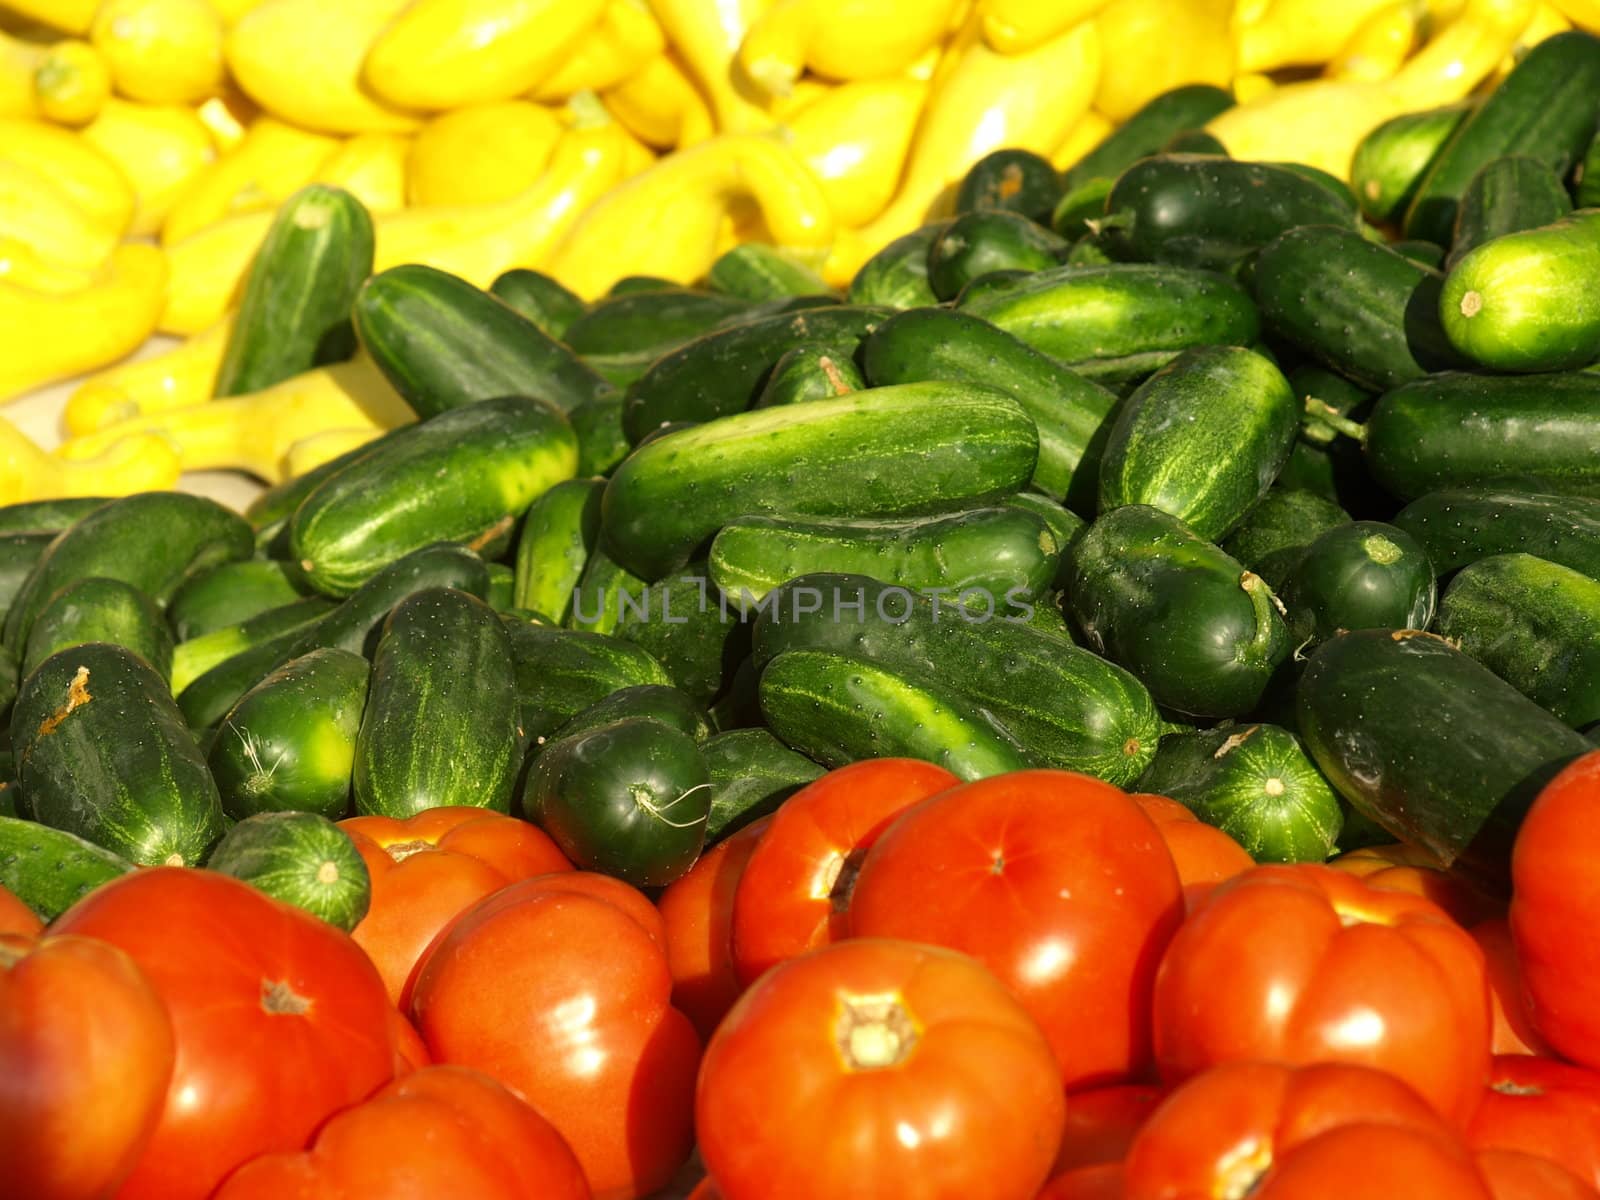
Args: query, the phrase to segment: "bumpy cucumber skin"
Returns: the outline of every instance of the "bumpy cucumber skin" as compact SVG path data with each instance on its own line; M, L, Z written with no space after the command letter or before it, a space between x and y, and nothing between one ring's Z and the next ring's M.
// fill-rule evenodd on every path
M625 687L674 684L666 669L648 651L624 640L583 631L559 629L505 617L505 627L510 640L521 726L527 741L538 745L579 713Z
M599 539L600 500L604 490L603 480L588 478L560 482L535 500L527 511L518 536L512 605L545 613L559 622L567 618L583 569Z
M55 538L52 533L13 533L0 535L0 624L3 624L4 614L10 607L45 550Z
M386 617L399 602L417 592L432 587L450 587L487 601L489 582L486 566L475 552L457 543L439 542L411 551L381 569L342 602L306 635L296 654L322 647L332 647L373 657Z
M1450 252L1445 265L1450 268L1470 251L1496 238L1548 225L1572 212L1572 199L1559 175L1545 163L1522 155L1511 155L1487 163L1471 180L1458 210Z
M654 349L656 357L718 326L722 322L748 310L751 302L741 298L686 287L669 290L628 295L602 300L570 326L563 339L579 355L615 355L635 352L643 348Z
M490 293L531 322L549 337L563 341L569 328L587 309L586 302L549 276L537 271L523 268L513 268L496 278L489 289Z
M1060 175L1048 160L1025 149L1007 148L990 152L969 168L956 192L955 211L960 214L990 209L1017 213L1041 224L1046 221L1062 190Z
M1426 629L1434 617L1437 595L1435 575L1425 550L1405 531L1380 522L1361 521L1336 527L1315 538L1295 567L1282 594L1297 643L1324 640L1342 631L1371 628L1394 629Z
M23 534L56 534L70 527L109 501L109 497L73 497L23 502L0 506L0 535Z
M938 303L929 281L927 260L929 248L949 222L932 223L895 239L874 255L859 269L848 290L848 300L851 305L881 307L887 310L912 309Z
M619 600L619 618L615 631L616 638L641 646L666 668L675 685L700 702L710 704L727 689L738 666L748 653L750 630L735 606L723 602L702 561L645 587L631 588Z
M582 710L557 730L552 740L564 738L624 719L646 717L668 725L698 741L704 740L712 734L708 715L690 696L674 686L646 684L622 688Z
M278 811L262 813L243 820L227 833L207 862L205 867L243 880L265 894L302 909L348 933L360 922L370 908L371 886L369 870L349 836L326 819L307 812Z
M37 665L59 651L90 642L103 642L119 645L142 657L164 680L171 680L174 644L165 619L150 598L131 585L118 580L90 576L64 588L44 607L35 621L20 663L22 676L29 674Z
M1185 131L1198 129L1234 105L1234 97L1227 90L1206 84L1190 84L1171 89L1153 98L1097 146L1064 173L1063 185L1069 191L1095 178L1115 178L1138 161L1161 151L1173 137Z
M281 616L275 610L241 626L243 647L195 676L176 693L179 707L192 729L199 731L210 728L222 719L243 694L279 666L295 656L330 614L311 600L288 606ZM175 684L197 667L186 663L181 645L175 657L174 680ZM268 621L275 623L281 619L286 625L270 634L258 633Z
M271 559L254 559L244 562L225 564L192 579L172 599L166 612L176 638L186 640L222 628L240 623L271 609L291 603L310 592L294 564Z
M134 869L134 863L74 834L10 814L0 816L0 884L19 898L43 920L49 922L95 888Z
M778 359L754 406L760 408L832 398L862 389L866 384L851 355L851 351L820 342L810 342L794 347Z
M1403 508L1392 521L1422 543L1438 575L1443 576L1480 559L1502 553L1525 552L1571 568L1600 581L1600 499L1501 489L1448 489L1427 494Z
M1310 544L1322 533L1350 522L1351 517L1334 502L1312 492L1274 486L1220 546L1246 568L1261 576L1273 590L1279 589Z
M1351 180L1363 214L1374 222L1385 222L1405 212L1434 159L1477 104L1471 100L1463 103L1397 116L1378 126L1362 140L1351 163Z
M707 285L718 292L756 303L796 296L821 294L829 291L826 282L814 271L788 258L777 248L763 243L745 242L731 248L713 262L706 276Z
M972 280L990 272L1000 270L1038 271L1060 264L1069 244L1055 233L1018 214L993 209L963 213L934 241L929 251L929 282L940 301L952 300Z
M712 844L772 812L789 796L825 773L823 767L786 746L766 728L728 730L706 739L702 745L712 787L710 810L707 823L707 844Z

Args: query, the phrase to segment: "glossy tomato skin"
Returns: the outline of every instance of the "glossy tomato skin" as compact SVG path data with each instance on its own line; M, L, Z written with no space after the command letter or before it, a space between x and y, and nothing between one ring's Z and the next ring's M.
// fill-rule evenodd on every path
M1556 1162L1532 1154L1506 1150L1479 1151L1474 1158L1494 1200L1594 1200L1600 1193Z
M1122 1200L1125 1188L1125 1171L1120 1161L1079 1167L1053 1177L1037 1195L1036 1200Z
M1085 775L1055 770L1024 770L964 784L919 802L897 819L866 855L850 906L851 928L857 936L890 937L948 946L979 958L1021 1001L1051 1040L1068 1090L1136 1079L1149 1064L1150 994L1159 958L1182 917L1183 899L1177 870L1155 823L1122 791Z
M1521 971L1508 921L1500 918L1480 922L1468 931L1484 954L1491 995L1493 1026L1492 1052L1497 1055L1514 1054L1549 1056L1551 1052L1534 1027L1523 986Z
M696 1122L702 1156L724 1200L806 1200L827 1196L894 1197L898 1200L1031 1200L1049 1173L1060 1136L1064 1108L1054 1057L1039 1028L999 982L972 959L941 948L883 939L851 939L776 966L741 997L709 1043L696 1090Z
M396 1065L395 1074L397 1078L413 1072L431 1064L431 1058L424 1042L412 1023L401 1013L391 1009L389 1015L390 1021L394 1029L396 1044Z
M1054 1170L1058 1174L1077 1168L1121 1161L1139 1130L1165 1096L1165 1089L1155 1085L1129 1084L1109 1086L1071 1093L1067 1098L1067 1111L1061 1144Z
M1600 1073L1544 1058L1514 1055L1495 1058L1490 1083L1467 1129L1468 1139L1475 1148L1525 1151L1558 1162L1589 1185L1600 1189Z
M863 857L896 817L918 801L959 784L957 777L935 764L902 758L864 760L832 771L794 793L777 811L741 876L734 903L732 933L734 966L740 982L746 986L775 964L848 936L850 897Z
M137 963L169 1010L175 1039L174 1067L162 1116L118 1200L201 1200L234 1168L260 1153L300 1147L326 1116L365 1097L393 1077L397 1045L381 980L363 951L345 933L297 908L272 900L241 881L211 871L156 866L124 876L96 890L56 920L55 931L99 937L120 947Z
M0 1194L39 1200L86 1200L107 1195L129 1173L160 1118L173 1065L173 1030L163 1002L130 956L108 943L75 935L50 936L38 941L7 933L0 936L0 1164Z
M1513 894L1510 923L1535 1026L1550 1046L1565 1058L1600 1069L1600 942L1593 933L1600 924L1600 880L1593 867L1600 854L1600 828L1592 816L1600 802L1600 750L1572 762L1541 791L1520 828L1512 856Z
M1163 1078L1176 1083L1219 1063L1251 1059L1297 1064L1325 1061L1355 1063L1391 1072L1414 1087L1445 1116L1462 1123L1477 1104L1489 1065L1491 1018L1483 956L1469 936L1430 902L1407 893L1373 888L1352 874L1312 865L1258 867L1218 888L1187 920L1167 951L1155 989L1155 1050Z
M1136 793L1130 797L1155 821L1172 856L1183 887L1186 909L1191 910L1215 885L1244 872L1256 864L1249 853L1224 831L1201 821L1181 803L1166 797L1147 793Z
M1329 867L1356 875L1373 887L1410 893L1430 900L1463 927L1504 916L1506 907L1503 901L1478 890L1461 878L1436 869L1423 852L1402 844L1363 847L1330 860Z
M369 911L350 934L375 962L395 1005L406 1008L417 963L445 925L474 902L518 879L572 868L546 834L524 821L482 809L458 806L427 810L411 818L357 817L338 822L360 851L373 883Z
M511 1092L481 1073L454 1066L430 1066L393 1082L367 1101L337 1114L321 1129L311 1150L264 1156L247 1164L229 1178L214 1200L275 1200L307 1194L325 1200L370 1200L405 1197L448 1197L452 1200L588 1200L589 1192L575 1156L548 1122Z
M1393 1076L1363 1067L1327 1063L1297 1068L1258 1062L1235 1062L1212 1068L1179 1086L1157 1109L1135 1138L1124 1164L1124 1200L1170 1200L1248 1195L1254 1200L1326 1200L1334 1196L1356 1200L1487 1200L1487 1192L1457 1134L1419 1095Z
M412 1000L412 1017L435 1059L481 1069L519 1094L552 1123L575 1151L597 1200L624 1200L647 1195L665 1184L690 1153L693 1086L700 1044L687 1018L670 1004L672 986L659 915L646 897L612 878L573 872L527 879L493 894L458 917L421 963Z
M43 930L43 922L13 893L0 885L0 934L15 934L30 937L38 935Z

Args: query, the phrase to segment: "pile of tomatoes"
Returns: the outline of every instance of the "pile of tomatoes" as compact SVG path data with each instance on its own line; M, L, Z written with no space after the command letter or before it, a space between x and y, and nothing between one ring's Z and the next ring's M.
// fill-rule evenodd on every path
M1330 865L1255 866L1238 846L1173 803L1061 771L1024 771L964 784L931 763L882 758L835 770L708 852L689 874L654 898L609 877L576 871L533 825L471 808L345 822L373 874L372 910L351 937L224 875L177 867L145 868L98 889L42 932L28 913L0 908L0 1191L31 1200L399 1200L632 1200L664 1189L696 1150L708 1171L695 1200L982 1198L986 1200L1571 1200L1600 1198L1600 751L1571 766L1543 790L1516 841L1510 899L1407 860L1402 849L1348 855Z

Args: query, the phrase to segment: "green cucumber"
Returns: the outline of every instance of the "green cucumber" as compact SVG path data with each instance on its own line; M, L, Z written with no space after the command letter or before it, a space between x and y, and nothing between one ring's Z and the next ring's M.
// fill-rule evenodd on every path
M625 401L621 394L579 404L567 414L578 442L578 477L608 476L631 449L622 425Z
M352 781L357 813L404 818L437 806L473 806L508 813L520 763L522 742L517 724L516 683L511 641L500 616L479 599L452 588L431 588L408 597L391 612L373 662L368 697L355 745Z
M1271 361L1243 347L1219 346L1187 350L1141 385L1121 407L1108 436L1099 474L1099 510L1103 512L1126 505L1150 505L1178 517L1199 537L1216 541L1231 531L1266 492L1287 461L1300 427L1300 407L1287 380Z
M0 816L0 884L19 898L44 921L50 922L95 888L133 870L135 865L121 856L72 833L13 816Z
M218 724L245 693L282 664L297 656L325 618L323 614L314 614L307 620L238 651L204 672L176 694L179 707L191 728L197 731L207 730Z
M1450 341L1461 354L1481 366L1500 371L1545 372L1586 366L1600 360L1600 301L1591 285L1600 271L1600 210L1583 210L1545 226L1503 236L1470 251L1449 270L1439 301L1439 314Z
M23 534L58 534L110 501L105 497L64 497L59 499L37 500L0 506L0 535Z
M414 550L441 540L466 542L475 549L506 533L532 502L552 485L575 475L578 443L570 424L559 410L535 400L510 397L474 403L392 432L371 445L369 452L326 480L302 502L289 523L291 553L316 589L337 596L349 594L389 563Z
M947 225L948 221L931 223L891 241L874 255L857 271L848 290L848 304L859 306L879 306L886 309L908 309L938 303L928 279L928 250Z
M711 791L706 837L708 845L718 841L776 810L788 797L825 773L823 767L789 748L765 728L727 730L707 738L701 747L708 769Z
M602 479L585 478L569 480L555 485L532 503L523 520L517 543L513 605L546 613L559 623L566 618L585 566L599 539L601 497L605 488Z
M628 354L644 354L650 361L748 311L751 303L744 298L691 288L675 288L663 291L632 294L602 300L570 326L563 339L576 352L586 357Z
M1582 730L1600 720L1600 582L1571 569L1528 554L1512 553L1487 557L1465 567L1455 576L1440 602L1436 631L1568 725Z
M1053 230L1062 237L1072 239L1075 245L1096 227L1105 214L1106 201L1116 181L1112 178L1094 178L1064 194L1053 211L1050 223ZM1069 249L1067 261L1076 261ZM1101 261L1110 261L1108 255Z
M1432 270L1444 270L1447 256L1445 249L1438 244L1414 239L1395 241L1389 247L1409 260Z
M167 617L178 640L188 640L224 627L238 624L271 609L291 603L309 594L302 575L293 564L269 559L255 559L224 564L190 580L173 597L167 608Z
M0 643L0 717L7 715L16 697L21 680L19 665L13 652Z
M628 275L617 280L606 293L606 297L612 297L677 289L681 285L664 277L641 275Z
M1438 305L1444 277L1353 231L1316 225L1287 232L1264 247L1254 261L1252 287L1263 321L1272 333L1353 382L1379 390L1395 387L1453 364L1457 359L1439 323Z
M1024 279L981 289L970 288L957 302L957 309L987 320L1036 349L1096 378L1119 380L1148 374L1191 346L1217 344L1248 345L1256 339L1260 322L1250 297L1229 279L1212 273L1171 266L1121 263L1104 266L1068 266L1034 273Z
M988 209L963 213L941 232L929 249L929 282L939 300L950 301L972 280L995 270L1036 271L1059 265L1069 244L1061 237L1024 216L1003 210Z
M1192 84L1171 89L1151 99L1087 154L1064 172L1063 183L1068 191L1094 178L1116 178L1139 160L1158 153L1175 136L1185 131L1198 129L1234 105L1234 98L1227 90L1210 85Z
M613 634L620 622L623 597L637 598L647 586L645 581L623 568L605 552L603 545L596 545L589 557L571 599L571 607L561 623L569 628L590 633Z
M1041 518L1053 534L1061 555L1058 561L1056 575L1052 585L1058 588L1064 575L1064 563L1066 552L1088 527L1084 519L1054 500L1035 491L1031 492L1020 492L1004 501L1005 505L1022 509Z
M1377 126L1360 142L1351 163L1351 181L1364 215L1371 221L1382 223L1402 215L1411 203L1424 176L1444 146L1476 106L1475 100L1397 116Z
M753 407L763 408L837 397L862 389L866 385L849 352L822 342L808 342L794 347L779 358Z
M694 738L661 722L643 717L626 719L553 742L532 762L522 794L522 812L547 832L579 870L598 871L638 887L663 887L688 872L704 845L711 787L706 763Z
M644 648L666 669L674 684L700 703L710 704L726 691L739 664L748 656L750 631L737 610L712 584L703 562L619 597L619 616L614 636Z
M1339 799L1290 731L1270 724L1163 736L1152 765L1138 781L1137 790L1176 799L1202 820L1230 835L1258 862L1321 862L1332 854L1343 823Z
M1380 522L1362 521L1336 527L1318 536L1299 559L1282 591L1292 632L1298 645L1325 640L1343 631L1361 629L1426 629L1433 618L1437 597L1434 571L1423 547L1403 530Z
M1106 248L1114 259L1229 271L1284 231L1302 225L1333 225L1354 229L1359 216L1346 197L1278 165L1192 155L1163 155L1139 161L1122 174L1106 199L1105 216L1098 224Z
M775 247L760 243L746 242L729 249L714 261L708 272L706 282L715 291L753 302L761 302L785 297L822 294L829 291L827 284L814 270L794 260Z
M450 587L487 601L489 590L488 570L480 557L466 546L444 542L421 547L387 565L336 606L322 621L307 629L294 654L303 654L320 647L332 647L373 658L384 623L394 607L404 599L427 588Z
M368 452L373 443L367 442L352 448L302 475L266 489L244 511L253 529L258 553L270 559L288 556L288 521L303 500L324 481Z
M0 534L0 624L45 550L55 538L55 534L44 532Z
M1028 150L1017 148L1006 148L989 152L969 168L956 192L955 209L958 215L990 209L1016 213L1041 224L1047 220L1062 192L1061 177L1049 160Z
M1519 823L1538 790L1567 763L1593 748L1584 738L1444 639L1415 631L1364 630L1345 634L1323 644L1313 655L1297 687L1298 730L1318 767L1347 802L1399 839L1431 856L1441 868L1458 867L1475 876L1504 885L1508 881L1510 849Z
M493 562L485 565L488 578L488 592L483 598L497 611L506 612L518 607L514 602L515 573L512 567L502 563Z
M1008 609L989 615L860 576L817 574L795 578L769 596L753 629L753 657L757 668L790 650L815 650L863 656L898 674L930 681L1003 726L1038 764L1087 773L1121 786L1137 778L1154 753L1160 720L1149 692L1130 673L1091 652L1029 623L1027 610Z
M1430 493L1407 505L1392 522L1420 541L1441 578L1471 563L1498 553L1526 552L1573 569L1600 581L1600 499L1487 488L1447 490Z
M1280 485L1272 487L1244 520L1221 544L1221 548L1247 569L1257 574L1274 590L1280 589L1306 550L1317 537L1328 531L1350 523L1351 517L1333 501L1312 492L1287 489Z
M214 396L227 397L255 392L309 370L320 363L346 359L354 348L350 324L352 302L373 268L374 232L371 216L358 198L339 188L313 182L283 201L252 263L215 382Z
M59 651L92 642L115 644L136 654L157 671L164 681L170 680L173 666L174 643L165 619L150 598L131 585L115 579L92 577L75 582L56 594L39 613L19 662L21 676L26 676L43 661Z
M335 611L335 606L323 597L305 597L252 616L236 624L222 627L179 643L173 651L171 677L174 694L181 694L195 681L235 656L269 641L294 633L305 633Z
M402 397L424 419L480 401L510 396L535 397L563 410L612 391L612 387L563 343L553 339L509 306L458 277L424 265L408 263L376 274L360 289L353 306L355 325L363 346Z
M224 811L237 821L264 812L298 810L334 819L347 815L355 746L367 693L369 670L368 661L357 653L321 647L274 670L243 695L223 719L207 759L221 795Z
M1512 153L1539 159L1562 177L1581 159L1596 130L1595 96L1600 90L1600 39L1576 30L1550 37L1529 50L1500 85L1458 127L1432 163L1405 215L1405 235L1444 244L1449 238L1460 201L1474 175L1488 162Z
M1035 469L1038 441L1034 422L1008 394L984 386L926 383L874 388L830 400L741 413L667 435L637 448L609 479L603 501L603 533L609 554L625 567L646 579L657 579L681 566L729 520L749 513L812 516L892 516L947 511L1003 497L1025 485Z
M641 685L673 685L669 672L648 651L627 641L588 632L561 629L507 618L504 624L510 640L519 718L525 738L537 745L590 706L623 689Z
M898 672L861 655L812 650L789 650L774 657L760 674L759 704L769 728L788 745L832 768L866 758L911 757L937 763L965 781L1027 768L1034 764L1017 740L986 713L941 684Z
M786 351L803 342L821 340L845 349L853 347L889 314L887 310L867 307L831 306L749 320L702 335L660 358L629 390L623 415L624 432L635 445L654 428L675 421L707 421L750 409L771 368Z
M1052 530L1041 518L1018 507L989 507L932 517L906 519L831 521L751 516L738 518L723 527L712 541L709 557L710 577L738 611L747 611L777 586L799 575L820 572L869 575L885 583L921 591L949 592L954 599L972 591L986 594L991 608L1004 599L1025 599L1044 593L1056 576L1061 549Z
M1101 515L1072 549L1066 604L1090 647L1135 674L1159 703L1186 714L1225 717L1248 713L1260 701L1277 667L1290 653L1289 637L1277 601L1265 582L1172 516L1150 506L1126 506Z
M1445 264L1447 270L1474 248L1502 236L1545 226L1571 213L1573 201L1560 176L1544 162L1517 154L1489 161L1470 181L1458 209L1450 252Z
M582 299L551 277L539 271L523 268L514 268L501 274L491 283L490 293L532 323L549 338L564 341L569 328L588 310Z
M311 812L264 812L241 821L229 830L206 863L207 868L242 880L265 894L303 910L349 933L369 911L372 883L365 863L349 836L330 821Z
M1225 145L1210 132L1202 128L1179 131L1160 148L1162 154L1184 154L1205 155L1215 157L1229 157Z
M622 720L643 717L660 722L702 742L712 734L708 714L688 694L672 686L645 683L620 689L584 709L557 729L549 741L554 741Z
M1076 507L1093 512L1099 451L1110 429L1109 416L1116 404L1115 395L983 319L942 308L921 308L898 314L883 323L861 346L862 365L868 379L877 386L933 381L982 384L1000 388L1022 405L1038 429L1039 453L1030 486L1058 500L1064 497Z
M1600 131L1590 141L1582 160L1575 169L1573 177L1574 189L1574 208L1588 208L1600 206Z
M137 587L163 607L186 581L220 564L250 558L255 545L251 529L242 517L207 498L175 492L146 492L104 504L55 539L42 554L7 613L2 641L13 648L25 645L35 617L54 594L72 582L93 576L117 579Z
M34 820L85 838L140 865L173 864L195 865L223 833L226 822L217 790L200 751L160 675L136 654L117 646L95 643L68 649L42 662L24 682L12 713L11 732L21 787Z

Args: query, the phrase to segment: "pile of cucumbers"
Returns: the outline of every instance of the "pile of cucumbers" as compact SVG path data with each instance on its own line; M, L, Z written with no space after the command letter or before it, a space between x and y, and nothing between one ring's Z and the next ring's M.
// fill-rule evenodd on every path
M176 492L0 508L0 708L11 715L0 771L0 880L47 916L130 864L211 862L349 927L366 905L333 820L465 804L526 816L580 865L652 889L680 877L702 852L831 767L878 755L923 757L966 779L1040 766L1176 797L1266 861L1313 861L1366 842L1401 839L1494 887L1529 798L1600 729L1600 220L1600 40L1573 32L1540 43L1487 98L1390 122L1366 139L1347 183L1299 165L1231 161L1199 127L1231 102L1216 88L1187 86L1157 99L1063 177L1034 154L1002 150L974 166L955 195L955 212L884 247L841 296L767 246L739 246L697 288L633 277L590 305L535 271L510 271L488 293L433 268L403 265L344 288L339 312L291 303L295 288L340 276L337 236L275 246L251 277L252 315L277 349L360 343L420 419L262 496L244 516Z

